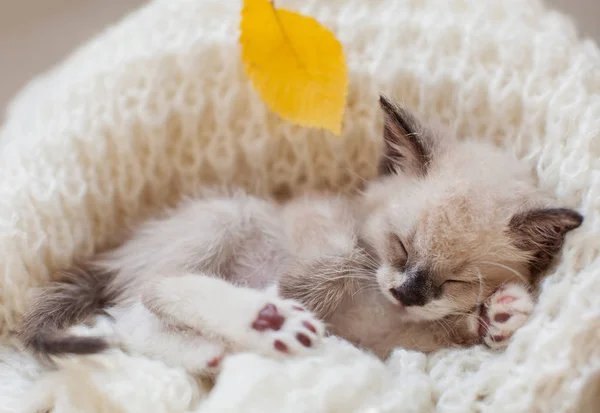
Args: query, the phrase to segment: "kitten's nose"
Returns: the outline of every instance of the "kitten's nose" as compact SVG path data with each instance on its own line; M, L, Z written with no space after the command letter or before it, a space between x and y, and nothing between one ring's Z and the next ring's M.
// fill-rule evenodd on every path
M402 304L407 307L410 306L422 306L426 304L426 300L425 296L419 289L413 288L407 283L405 283L400 286L389 290L392 295Z

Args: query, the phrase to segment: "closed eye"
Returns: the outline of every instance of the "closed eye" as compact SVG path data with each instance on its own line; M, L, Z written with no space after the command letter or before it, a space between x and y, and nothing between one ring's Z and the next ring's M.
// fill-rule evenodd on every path
M441 284L442 286L453 285L465 284L470 284L470 281L458 280L449 279L451 280L446 280Z
M390 242L390 260L395 268L401 269L405 266L408 259L408 253L402 241L399 236L395 234L391 234L389 244Z

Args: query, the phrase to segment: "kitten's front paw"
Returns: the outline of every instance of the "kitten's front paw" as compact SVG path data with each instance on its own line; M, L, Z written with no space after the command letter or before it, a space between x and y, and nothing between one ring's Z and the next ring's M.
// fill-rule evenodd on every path
M533 298L528 290L525 286L513 283L508 283L491 296L489 300L485 303L481 312L481 317L479 331L484 343L491 348L496 349L500 349L506 347L510 339L516 330L525 324L533 309L534 302Z
M279 356L308 354L320 345L325 331L323 323L317 319L303 307L294 301L288 300L274 299L264 305L253 320L250 327L255 333L257 349L263 354Z

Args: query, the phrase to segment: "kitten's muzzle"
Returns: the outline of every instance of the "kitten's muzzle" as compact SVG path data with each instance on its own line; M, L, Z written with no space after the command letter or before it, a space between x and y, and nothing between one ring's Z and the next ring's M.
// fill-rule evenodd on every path
M411 269L406 274L406 278L400 285L389 290L390 294L404 306L406 307L415 306L423 306L430 301L430 282L431 276L429 272L421 269Z
M419 289L412 287L409 283L405 283L400 286L396 288L391 288L389 291L395 299L396 298L404 307L417 306L422 306L426 304L428 300L426 295L422 293Z

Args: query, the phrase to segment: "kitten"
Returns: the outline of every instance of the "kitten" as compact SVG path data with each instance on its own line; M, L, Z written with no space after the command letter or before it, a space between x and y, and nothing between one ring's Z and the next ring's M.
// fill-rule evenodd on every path
M580 226L583 218L575 211L553 207L535 186L525 166L491 144L455 140L421 124L412 114L383 97L379 100L385 117L380 176L354 197L309 196L281 204L244 195L187 201L163 218L144 223L123 246L63 273L59 280L44 288L23 318L19 335L26 346L41 355L97 353L114 344L198 372L217 367L224 353L250 351L276 357L309 354L317 349L326 331L344 338L385 358L397 346L429 352L442 348L483 343L496 349L505 346L513 332L524 323L534 306L530 288L560 252L566 233ZM66 328L86 320L102 309L112 317L112 335L77 335Z

